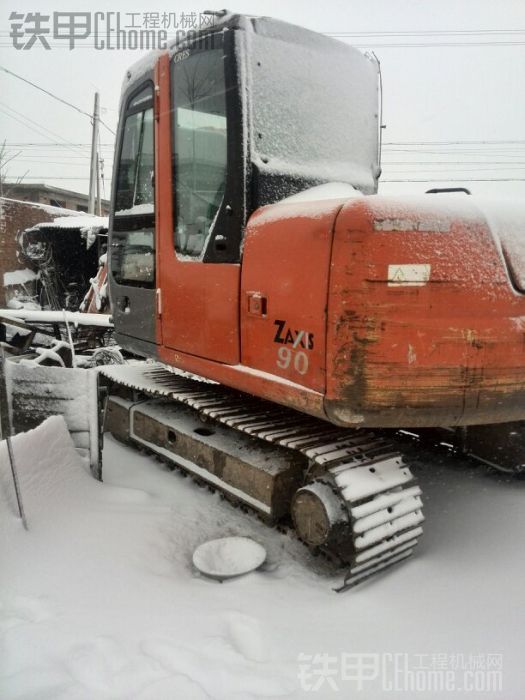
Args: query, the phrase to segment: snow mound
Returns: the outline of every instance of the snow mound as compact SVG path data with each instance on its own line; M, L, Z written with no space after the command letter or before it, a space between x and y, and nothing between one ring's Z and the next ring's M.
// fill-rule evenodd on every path
M251 572L263 564L266 558L266 549L250 538L244 537L226 537L205 542L196 549L193 555L193 563L200 572L209 577L223 579L237 576Z
M81 459L75 448L63 417L59 416L52 416L35 429L27 432L18 434L12 438L14 460L19 480L23 503L28 517L29 524L43 523L53 514L49 504L59 502L74 493L83 486L85 481L94 483L83 468ZM6 534L18 514L6 444L4 440L0 445L0 521L2 531Z

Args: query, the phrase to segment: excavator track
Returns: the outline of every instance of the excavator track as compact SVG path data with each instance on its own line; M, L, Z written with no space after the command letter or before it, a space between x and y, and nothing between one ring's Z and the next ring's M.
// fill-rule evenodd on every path
M350 588L411 555L422 533L423 520L421 491L403 457L390 440L374 432L344 429L201 378L177 373L160 364L138 363L101 367L100 373L110 385L110 393L119 386L135 393L135 402L130 409L130 416L137 406L142 412L149 398L154 400L149 412L153 418L162 420L162 410L172 402L189 407L202 418L227 427L234 435L244 434L303 460L302 483L296 484L290 505L291 515L297 536L309 546L324 552L347 570L338 592ZM183 460L181 466L231 497L240 497L238 491L211 474ZM130 439L167 457L167 451L134 434L131 426ZM252 499L243 504L257 508L258 503ZM174 455L172 461L181 463Z

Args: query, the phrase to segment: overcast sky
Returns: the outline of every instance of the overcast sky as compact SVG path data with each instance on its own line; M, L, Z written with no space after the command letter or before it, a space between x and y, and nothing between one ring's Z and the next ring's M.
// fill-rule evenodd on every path
M232 0L228 9L251 14L266 14L322 32L343 35L342 40L374 51L381 61L384 90L384 135L382 192L423 191L431 187L464 184L477 194L525 196L525 0L328 0L313 5L300 0L251 2ZM101 93L102 119L115 131L120 87L126 68L143 54L139 51L94 50L92 38L81 42L71 52L66 41L50 38L51 51L37 45L20 52L12 46L10 13L94 12L99 10L121 12L124 25L131 20L125 13L164 12L203 12L209 4L152 2L144 3L129 0L104 4L73 0L52 2L3 2L0 11L0 64L65 99L85 111L91 113L95 89ZM90 120L4 72L0 72L0 141L6 140L9 156L20 153L8 164L9 178L26 174L24 182L41 182L83 192L88 191ZM112 169L114 136L102 126L100 134L105 163L107 197Z

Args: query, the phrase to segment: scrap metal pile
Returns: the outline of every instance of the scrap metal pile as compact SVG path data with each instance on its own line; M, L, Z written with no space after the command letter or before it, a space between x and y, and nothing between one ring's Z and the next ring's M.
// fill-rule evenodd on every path
M107 245L107 220L101 217L64 217L51 222L42 223L21 232L18 237L19 259L38 275L37 300L41 308L56 310L78 310L98 271L100 258L105 252ZM101 311L104 304L99 304Z
M16 295L10 299L9 308L0 310L0 343L8 354L21 356L37 365L70 367L99 362L92 359L97 349L112 343L112 325L106 279L107 218L83 216L63 217L34 226L19 233L17 237L19 259L33 275L33 286L30 291L26 285L21 285ZM112 355L118 359L118 351L111 350Z

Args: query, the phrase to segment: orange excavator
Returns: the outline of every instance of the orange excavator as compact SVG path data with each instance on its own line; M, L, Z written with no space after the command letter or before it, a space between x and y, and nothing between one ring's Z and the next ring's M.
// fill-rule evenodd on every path
M438 192L406 197L379 196L381 120L380 73L376 58L335 40L273 19L216 13L210 25L136 64L126 75L122 91L109 236L109 285L117 342L126 350L155 362L108 366L101 371L109 388L105 426L116 436L158 454L271 523L292 521L298 536L311 547L322 549L347 567L343 589L411 555L423 528L421 493L391 429L439 430L481 460L513 472L525 468L525 212L517 207L489 205L471 196Z

